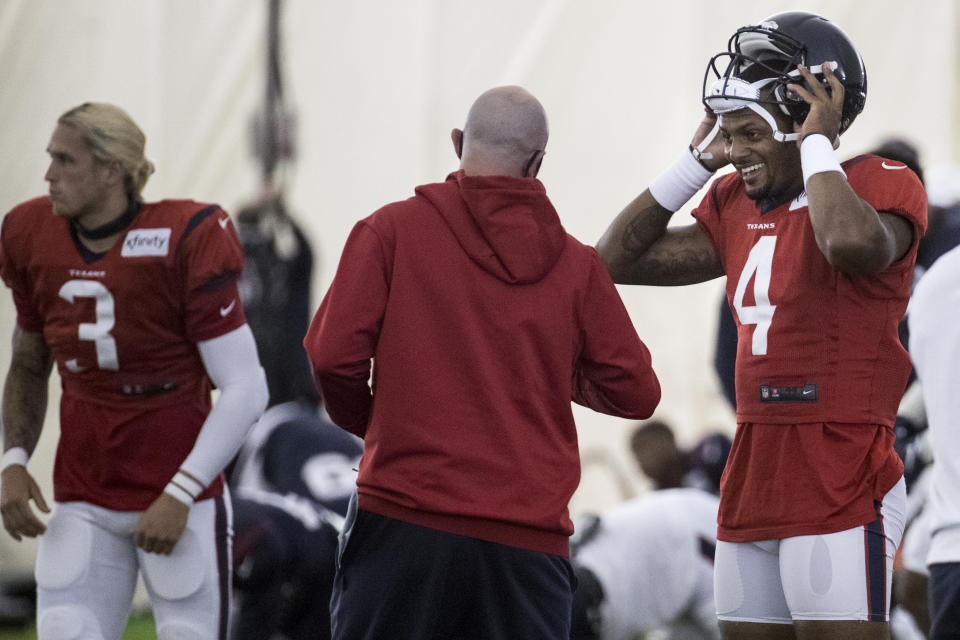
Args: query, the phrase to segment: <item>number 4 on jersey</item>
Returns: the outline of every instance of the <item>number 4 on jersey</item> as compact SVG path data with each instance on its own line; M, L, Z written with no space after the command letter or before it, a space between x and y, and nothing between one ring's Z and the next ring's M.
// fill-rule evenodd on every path
M767 355L767 334L773 318L776 306L769 304L769 287L771 279L773 258L777 236L762 236L752 248L739 278L733 301L733 305L739 318L741 325L755 325L752 341L752 355ZM754 306L743 306L743 300L746 289L752 278L754 283L753 292L755 302Z

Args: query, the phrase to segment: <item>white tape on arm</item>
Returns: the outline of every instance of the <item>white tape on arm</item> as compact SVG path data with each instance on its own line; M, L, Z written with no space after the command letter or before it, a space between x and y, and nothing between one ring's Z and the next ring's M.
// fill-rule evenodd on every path
M204 489L204 485L190 474L182 469L180 469L164 490L164 491L189 506L197 499Z
M10 466L15 465L20 465L26 467L29 457L29 456L25 448L21 447L12 447L4 453L0 459L0 472Z
M812 175L825 172L838 172L847 178L835 154L833 145L827 137L821 134L810 134L805 136L801 144L801 160L804 188Z
M701 165L691 150L687 149L673 166L668 169L662 174L650 185L649 190L654 199L663 207L669 211L674 212L678 210L703 187L713 174Z
M168 494L184 504L190 507L196 499L184 490L172 481L165 487L164 492Z

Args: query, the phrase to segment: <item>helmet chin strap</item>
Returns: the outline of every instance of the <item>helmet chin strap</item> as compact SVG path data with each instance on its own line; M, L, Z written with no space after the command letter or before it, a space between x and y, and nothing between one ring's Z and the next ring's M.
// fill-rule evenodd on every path
M779 131L776 121L771 113L756 102L749 102L743 106L755 112L766 121L772 130L774 139L779 142L796 142L799 138L799 133L786 133Z
M710 90L710 96L706 99L712 111L718 115L717 125L707 137L707 144L713 137L722 120L723 114L747 108L753 111L762 118L771 127L774 139L779 142L793 142L799 139L799 133L786 133L780 131L772 114L759 103L761 89L776 78L763 79L753 83L749 83L737 77L723 77L716 80Z
M699 145L690 149L697 160L708 160L713 158L713 153L705 151L709 146L718 134L721 123L721 117L718 115L713 127L704 138Z

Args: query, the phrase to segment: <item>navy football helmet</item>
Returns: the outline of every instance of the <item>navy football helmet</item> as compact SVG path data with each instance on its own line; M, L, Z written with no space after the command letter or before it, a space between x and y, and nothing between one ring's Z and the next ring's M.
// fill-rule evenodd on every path
M845 132L865 106L867 83L866 72L862 58L850 39L840 28L821 16L809 12L793 11L770 16L759 24L738 29L729 40L727 51L716 54L708 63L703 86L703 104L718 114L747 106L758 112L763 111L759 104L775 104L796 123L802 123L809 111L809 105L785 86L789 83L805 85L796 65L803 64L823 83L822 64L829 61L838 63L834 73L845 88L840 128L840 133ZM796 139L795 134L778 134L778 141Z

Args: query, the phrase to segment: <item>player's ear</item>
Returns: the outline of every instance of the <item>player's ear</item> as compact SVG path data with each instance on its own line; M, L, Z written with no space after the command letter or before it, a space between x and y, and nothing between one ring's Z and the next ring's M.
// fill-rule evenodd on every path
M122 165L118 160L112 159L111 160L101 161L100 168L104 177L112 184L124 182L126 175Z
M457 128L453 128L451 132L451 139L453 143L454 149L458 159L462 159L463 131Z
M536 178L540 169L545 153L543 150L537 150L532 154L523 168L522 175L524 177Z

